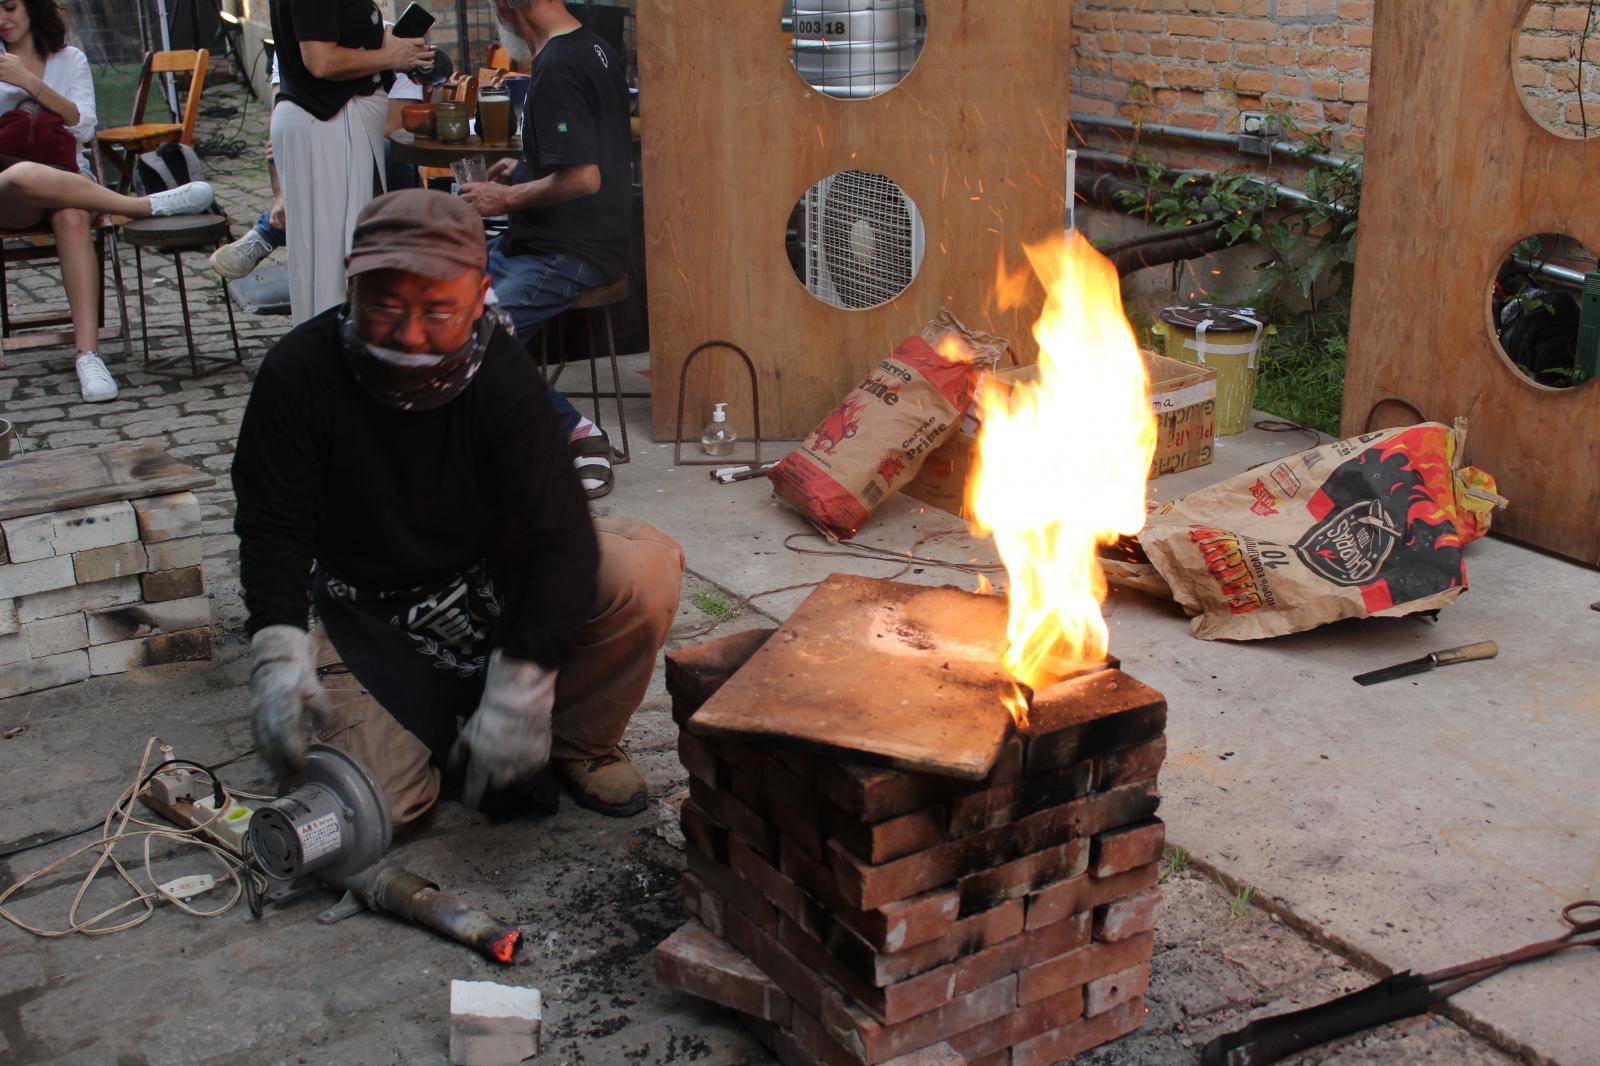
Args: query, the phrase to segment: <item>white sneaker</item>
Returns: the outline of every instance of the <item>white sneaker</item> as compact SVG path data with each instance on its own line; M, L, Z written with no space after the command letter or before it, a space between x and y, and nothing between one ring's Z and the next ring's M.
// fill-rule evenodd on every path
M253 226L244 236L233 242L218 248L210 257L210 264L218 274L227 279L237 279L248 275L262 261L272 253L274 247Z
M213 202L213 188L208 182L195 181L167 190L154 193L149 196L153 217L201 213L210 208Z
M114 379L105 364L95 352L83 352L78 354L76 361L76 369L83 401L88 403L103 402L115 399L118 393L118 388Z

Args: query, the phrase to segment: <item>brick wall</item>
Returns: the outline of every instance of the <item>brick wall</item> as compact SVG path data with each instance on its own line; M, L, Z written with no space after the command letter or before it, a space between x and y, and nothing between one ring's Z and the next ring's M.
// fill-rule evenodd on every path
M1334 128L1333 145L1351 151L1363 143L1367 123L1373 0L1074 0L1075 37L1071 109L1087 115L1118 115L1190 128L1236 132L1241 110L1280 110L1302 128ZM1589 0L1541 0L1530 7L1517 42L1516 77L1530 111L1559 133L1581 137L1585 125L1600 132L1600 4Z
M1303 128L1335 128L1334 146L1353 149L1364 141L1369 84L1373 0L1076 0L1074 7L1075 47L1071 105L1074 112L1092 115L1119 115L1196 129L1236 132L1241 110L1281 110Z

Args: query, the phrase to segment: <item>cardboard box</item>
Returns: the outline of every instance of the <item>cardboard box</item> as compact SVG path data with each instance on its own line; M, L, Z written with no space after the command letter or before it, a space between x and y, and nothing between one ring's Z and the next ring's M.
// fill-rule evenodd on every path
M1152 404L1157 416L1158 440L1150 471L1150 478L1209 464L1213 454L1217 386L1215 369L1193 365L1150 352L1144 352L1151 377ZM972 469L976 444L977 420L969 414L957 432L929 454L916 478L900 490L905 494L961 517L970 517L965 505L966 483ZM997 376L1002 382L1031 382L1036 376L1036 366L1002 369Z

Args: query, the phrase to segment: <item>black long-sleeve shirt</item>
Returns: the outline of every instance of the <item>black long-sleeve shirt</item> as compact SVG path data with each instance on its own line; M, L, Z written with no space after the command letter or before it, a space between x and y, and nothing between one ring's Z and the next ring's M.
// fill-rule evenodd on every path
M486 560L506 604L491 642L509 655L552 668L562 665L594 603L599 549L582 490L536 365L515 340L497 330L475 378L459 396L436 410L403 412L380 405L363 391L345 365L338 334L338 309L330 309L289 332L265 357L246 407L232 470L237 505L235 529L240 538L240 570L250 634L271 624L308 625L311 563L315 559L362 592L407 589L438 582Z

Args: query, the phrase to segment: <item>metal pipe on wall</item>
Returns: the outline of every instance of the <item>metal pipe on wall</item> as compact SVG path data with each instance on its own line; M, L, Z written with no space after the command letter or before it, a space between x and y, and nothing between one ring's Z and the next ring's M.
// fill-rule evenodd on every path
M1236 152L1240 151L1238 135L1221 131L1199 130L1157 123L1139 122L1126 118L1110 116L1099 116L1071 113L1069 117L1072 125L1167 138L1228 147ZM1350 157L1341 157L1320 153L1300 154L1305 146L1283 141L1274 141L1269 146L1272 151L1304 159L1324 166L1339 167L1351 161Z

